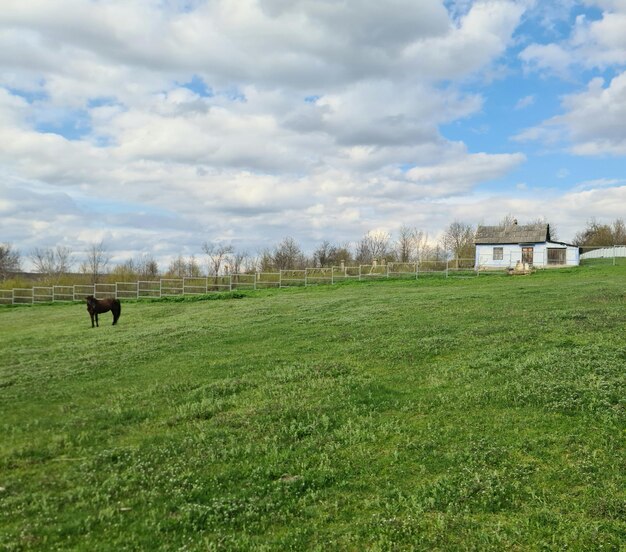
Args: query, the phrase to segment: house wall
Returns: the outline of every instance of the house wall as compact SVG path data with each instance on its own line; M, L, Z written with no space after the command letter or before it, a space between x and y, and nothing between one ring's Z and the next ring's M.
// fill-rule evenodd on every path
M518 244L478 244L476 247L476 265L480 267L491 268L503 268L514 267L516 263L522 259L522 247L528 246L526 244L522 245ZM547 266L548 253L547 248L561 248L566 250L566 266L577 266L579 263L579 252L578 247L565 245L551 242L541 242L543 243L528 244L533 246L533 265L536 267L543 267ZM493 260L493 247L503 247L503 260Z
M521 260L521 248L518 244L486 245L479 244L481 245L476 245L476 266L480 267L495 268L501 268L503 269L515 265L516 261ZM503 260L493 260L493 247L503 247Z

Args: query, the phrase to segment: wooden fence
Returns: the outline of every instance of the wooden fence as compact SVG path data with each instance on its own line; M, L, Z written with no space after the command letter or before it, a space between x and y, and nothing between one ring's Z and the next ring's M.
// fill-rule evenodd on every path
M141 299L196 295L217 292L317 285L330 285L344 281L355 280L362 281L383 278L416 278L434 276L477 276L478 272L474 270L474 261L470 259L455 259L448 261L424 261L420 263L395 263L349 266L336 266L325 268L310 268L295 270L281 270L277 272L261 272L249 274L233 274L203 277L163 278L159 280L71 285L35 286L31 288L17 288L6 290L0 290L0 304L10 305L81 301L90 294L97 298L114 297L121 299Z

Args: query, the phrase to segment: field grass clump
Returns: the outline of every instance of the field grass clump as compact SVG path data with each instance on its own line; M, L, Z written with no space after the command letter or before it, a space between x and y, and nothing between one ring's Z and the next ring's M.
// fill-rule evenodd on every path
M626 540L625 450L626 266L594 266L538 272L531 276L355 282L329 286L248 292L183 300L125 301L119 324L92 329L82 303L0 309L0 550L620 550Z

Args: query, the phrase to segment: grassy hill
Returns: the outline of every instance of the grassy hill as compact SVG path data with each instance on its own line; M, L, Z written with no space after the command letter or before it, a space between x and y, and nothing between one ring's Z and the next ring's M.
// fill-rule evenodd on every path
M119 325L112 327L110 314L101 315L101 328L92 329L84 304L0 308L0 547L9 550L205 550L209 549L430 550L618 550L626 540L625 450L626 266L590 266L518 277L486 276L475 279L371 282L302 289L252 292L239 299L173 302L124 302Z

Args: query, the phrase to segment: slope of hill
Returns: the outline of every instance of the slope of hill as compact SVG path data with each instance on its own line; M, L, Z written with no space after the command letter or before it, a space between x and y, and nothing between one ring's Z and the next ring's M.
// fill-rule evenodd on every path
M308 549L596 549L617 550L626 537L624 426L626 343L626 267L589 267L516 277L482 277L468 280L394 281L251 293L240 299L217 301L124 303L119 325L112 327L110 315L101 315L101 327L92 330L84 304L0 308L0 546L10 550L53 549L105 550Z

